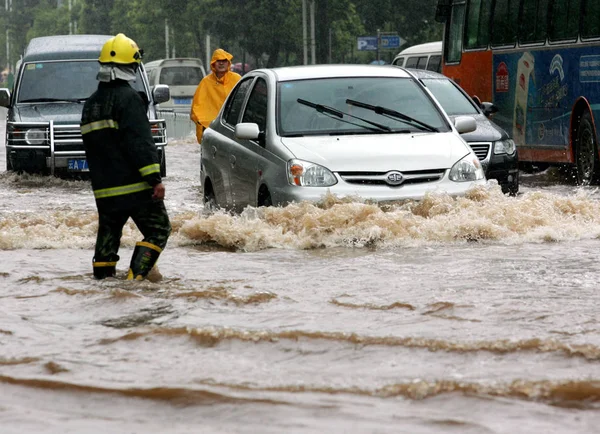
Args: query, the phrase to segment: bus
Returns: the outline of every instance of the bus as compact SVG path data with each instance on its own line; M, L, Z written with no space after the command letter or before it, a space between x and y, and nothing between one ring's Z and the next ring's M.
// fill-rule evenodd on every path
M493 120L508 131L517 145L519 162L530 167L564 166L571 169L579 185L588 185L600 181L600 164L596 126L600 126L600 0L437 0L436 20L444 24L442 73L454 80L475 99L481 101L492 101L499 110Z

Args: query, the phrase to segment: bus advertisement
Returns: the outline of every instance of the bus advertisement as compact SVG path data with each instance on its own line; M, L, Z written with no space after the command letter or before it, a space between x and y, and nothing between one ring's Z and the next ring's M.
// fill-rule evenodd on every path
M553 165L568 166L572 168L578 184L587 185L600 179L600 163L596 125L600 124L600 0L439 0L435 19L445 23L443 47L443 73L453 79L471 95L482 101L492 101L499 110L493 120L512 135L517 147L520 164Z

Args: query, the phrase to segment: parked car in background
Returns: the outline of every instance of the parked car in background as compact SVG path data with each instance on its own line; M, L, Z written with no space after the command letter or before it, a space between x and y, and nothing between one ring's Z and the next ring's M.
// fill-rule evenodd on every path
M112 35L60 35L34 38L30 41L19 63L14 85L14 92L7 88L0 88L0 106L7 107L6 145L6 168L11 171L50 174L87 172L88 168L80 130L80 125L83 103L97 89L98 83L96 78L99 68L98 60L102 46ZM155 143L157 147L161 163L161 175L166 175L166 162L164 148L167 144L165 122L156 116L155 104L169 100L169 90L167 86L156 86L150 90L143 63L137 71L137 79L130 83L148 104L148 114Z
M155 86L160 84L169 86L171 99L160 104L160 110L172 110L181 111L189 113L191 109L191 105L194 93L198 85L206 73L203 63L199 58L172 58L153 61L146 64L148 73L150 86Z
M519 168L518 156L515 144L506 131L489 119L497 110L493 104L487 102L479 104L468 96L466 92L452 80L439 73L416 69L408 70L427 87L440 103L451 119L460 116L472 116L476 121L477 127L475 131L462 134L463 139L469 144L481 162L488 179L495 179L501 187L503 192L513 195L517 194L519 189Z
M475 119L458 116L451 120L423 85L402 68L373 65L310 65L251 71L243 77L229 95L218 116L205 131L202 139L200 173L205 206L218 206L237 211L249 206L285 205L292 202L308 201L317 202L329 193L342 197L356 197L380 202L422 198L431 191L460 196L476 185L484 185L486 180L479 160L459 134L476 130Z
M394 65L409 68L423 69L437 72L441 72L442 48L442 41L436 41L415 45L407 48L398 53L391 63Z

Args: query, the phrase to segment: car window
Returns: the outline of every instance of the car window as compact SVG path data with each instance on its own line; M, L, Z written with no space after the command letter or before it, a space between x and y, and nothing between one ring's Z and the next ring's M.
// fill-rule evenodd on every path
M160 74L159 83L171 86L181 86L185 85L190 86L197 86L203 77L201 67L185 66L175 66L173 67L164 67L160 69Z
M91 61L76 61L42 62L25 64L18 91L17 102L24 102L43 99L54 100L86 99L97 89L98 83L96 77L99 70L99 65L97 60ZM130 82L131 86L138 91L145 94L146 90L144 87L141 75L141 69L137 69L137 79Z
M267 109L267 85L264 79L258 78L250 94L242 120L242 122L249 122L258 124L260 131L266 131Z
M382 106L402 113L446 132L448 128L440 113L427 95L416 81L410 78L394 77L339 77L333 78L290 81L280 83L277 92L277 112L278 130L281 136L300 134L325 134L364 131L366 123L348 116L341 119L337 116L330 116L304 104L298 103L298 98L317 104L331 107L342 112L384 125L393 130L401 130L420 131L418 127L412 126L390 116L378 114L370 110L345 103L347 98L375 106Z
M474 106L472 102L462 93L452 81L443 78L441 79L425 79L423 80L428 89L431 91L448 115L472 115L480 113Z
M235 87L227 101L224 113L224 118L227 123L233 125L237 124L242 107L244 101L250 86L252 82L253 78L250 78L245 80L240 81L236 87Z

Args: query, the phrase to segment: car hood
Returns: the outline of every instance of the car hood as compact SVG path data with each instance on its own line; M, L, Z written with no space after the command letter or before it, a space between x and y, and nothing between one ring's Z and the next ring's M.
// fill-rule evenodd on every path
M469 133L461 134L461 137L468 142L490 142L507 139L509 136L503 129L491 121L483 114L477 115L472 115L467 115L474 118L476 122L476 130ZM449 116L453 121L458 116Z
M296 158L322 165L333 171L381 171L396 170L407 171L449 168L471 150L462 140L453 133L423 133L421 134L375 134L352 136L308 136L296 138L282 138L283 144L293 153Z
M47 122L51 120L58 124L80 124L84 102L79 103L61 102L59 103L47 103L25 104L20 104L14 107L12 111L12 117L11 121L32 122Z

